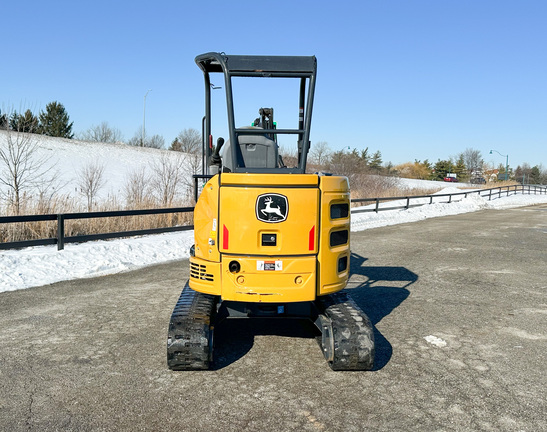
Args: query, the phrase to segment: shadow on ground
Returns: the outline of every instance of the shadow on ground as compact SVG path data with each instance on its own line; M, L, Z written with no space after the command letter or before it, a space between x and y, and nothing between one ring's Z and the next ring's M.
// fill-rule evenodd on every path
M308 339L317 337L317 330L311 321L302 319L251 318L248 319L227 319L220 323L215 330L215 339L214 362L213 369L217 370L225 367L233 363L243 357L250 351L254 344L255 337L271 335L284 337ZM321 349L317 346L318 351Z
M418 275L403 267L372 267L364 265L367 259L357 254L352 254L350 270L350 292L352 297L358 305L369 317L374 327L376 353L374 370L382 369L389 361L392 355L392 346L389 342L379 331L376 326L382 319L392 313L408 296L410 292L407 288L418 280Z
M404 267L368 267L364 265L367 259L357 254L352 254L350 270L350 282L348 291L356 303L369 317L374 327L376 350L375 365L374 370L382 369L389 361L392 355L392 346L389 342L378 330L376 326L384 317L392 313L409 295L408 287L418 280L418 276ZM251 319L228 319L221 322L215 329L215 354L214 369L221 369L233 363L247 354L253 347L255 336L272 335L296 338L314 338L319 334L316 328L309 320L295 319L255 318Z

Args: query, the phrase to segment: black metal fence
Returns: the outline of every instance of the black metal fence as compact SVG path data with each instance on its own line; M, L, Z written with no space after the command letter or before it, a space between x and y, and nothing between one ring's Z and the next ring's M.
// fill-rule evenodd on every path
M42 215L8 216L0 217L0 224L46 221L57 221L57 236L52 238L0 243L0 250L15 249L27 247L57 244L58 250L63 250L66 243L83 242L95 240L107 239L190 230L194 229L192 225L167 227L128 231L74 236L65 236L65 221L77 219L106 218L114 217L148 215L182 213L192 212L194 207L180 207L157 209L75 213ZM352 209L350 213L377 212L381 211L408 208L440 202L451 203L454 197L461 196L465 198L474 193L489 199L517 193L530 194L547 194L547 187L530 185L512 185L457 193L430 195L381 198L351 199L352 203L360 204L365 203L375 203L374 208L360 209ZM404 205L384 207L380 207L380 203L401 201L405 201Z
M58 250L64 249L64 243L85 242L95 240L108 239L179 231L192 230L193 225L167 227L128 231L74 236L65 237L65 221L77 219L106 218L115 217L149 215L193 212L194 207L180 207L178 208L172 208L118 211L74 213L61 214L39 215L14 216L0 217L0 224L46 221L57 221L57 236L52 238L0 243L0 249L12 249L36 246L57 244Z
M462 196L466 199L468 195L476 194L483 197L488 197L488 200L519 193L524 194L547 194L547 186L527 185L513 185L509 186L502 186L493 188L476 190L455 193L427 195L374 198L352 199L351 202L360 204L371 203L375 204L374 208L358 209L352 209L350 213L356 213L375 212L399 209L407 209L424 205L436 203L451 203L454 197ZM399 201L404 201L405 205L389 206L380 207L380 203L398 202Z

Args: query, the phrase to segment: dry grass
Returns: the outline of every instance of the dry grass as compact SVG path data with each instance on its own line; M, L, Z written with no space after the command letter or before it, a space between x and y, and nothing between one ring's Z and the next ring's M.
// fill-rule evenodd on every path
M372 175L363 175L355 179L351 186L351 195L352 199L365 198L382 198L408 196L428 195L439 191L443 187L419 188L413 188L405 187L397 178Z
M65 220L65 237L73 236L138 230L186 225L191 225L193 221L193 212L184 213L98 218ZM0 242L8 242L39 239L53 238L57 236L57 221L41 221L20 223L0 224ZM42 202L32 204L29 200L25 201L23 214L27 215L38 214L61 214L83 212L82 208L75 200L68 197L53 199L45 208ZM109 211L130 210L112 198L98 206L94 207L92 211ZM143 203L138 208L132 207L131 210L153 209L159 207L156 203L149 201ZM173 207L191 206L186 203L173 203ZM9 211L5 213L10 215Z

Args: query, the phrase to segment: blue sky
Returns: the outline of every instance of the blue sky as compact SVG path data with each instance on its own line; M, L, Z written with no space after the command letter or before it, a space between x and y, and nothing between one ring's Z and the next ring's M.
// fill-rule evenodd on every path
M168 145L183 128L201 129L203 110L203 76L193 61L196 55L211 51L223 51L229 54L316 55L319 62L311 142L327 141L332 149L350 148L381 150L384 162L446 159L470 148L480 150L486 162L505 163L505 157L487 154L491 148L508 155L512 168L524 162L547 165L547 1L460 0L342 1L336 2L281 0L275 2L227 1L192 2L43 1L10 2L2 6L3 57L0 61L0 109L30 109L36 113L55 99L65 106L78 133L104 121L120 129L127 140L142 128L144 94L151 88L146 100L146 135L161 134Z

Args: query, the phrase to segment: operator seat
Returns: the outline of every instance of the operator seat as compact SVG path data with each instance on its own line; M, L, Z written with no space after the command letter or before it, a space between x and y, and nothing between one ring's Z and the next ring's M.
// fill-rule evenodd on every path
M260 168L276 168L278 160L278 147L277 143L259 132L263 129L259 127L249 126L241 129L257 129L258 135L238 135L239 146L236 148L237 162L237 166L232 159L232 153L231 146L232 144L229 139L219 152L222 158L222 171L227 172L233 172L235 167Z

